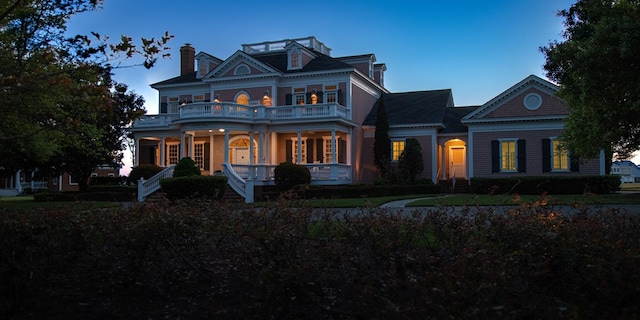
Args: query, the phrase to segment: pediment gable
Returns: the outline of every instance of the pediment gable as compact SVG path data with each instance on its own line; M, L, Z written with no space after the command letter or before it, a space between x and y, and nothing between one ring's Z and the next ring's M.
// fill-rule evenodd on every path
M204 77L205 79L220 78L254 75L275 74L280 74L280 72L272 67L259 61L250 55L242 51L237 51Z
M515 85L506 90L463 118L462 123L504 120L538 120L547 118L554 119L564 117L569 113L565 103L554 94L559 90L557 86L550 82L534 75L531 75Z

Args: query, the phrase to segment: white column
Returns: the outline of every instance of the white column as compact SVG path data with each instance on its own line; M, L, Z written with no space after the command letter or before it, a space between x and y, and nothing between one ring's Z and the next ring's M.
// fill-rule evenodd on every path
M254 156L255 155L254 148L254 140L253 136L254 134L253 130L249 130L249 164L248 179L252 181L255 177Z
M466 160L467 158L467 180L469 180L469 185L471 182L471 178L472 178L474 174L473 165L473 153L474 155L473 148L473 133L469 130L467 141L467 155Z
M209 153L209 167L210 175L213 175L215 171L214 166L214 138L213 133L210 133L209 140L210 144Z
M441 144L441 153L442 151L441 158L441 170L442 168L441 175L441 180L446 180L446 163L445 158L446 160L446 155L445 144Z
M224 141L224 163L229 163L229 131L227 130L225 130Z
M160 140L160 166L162 167L166 167L167 165L167 146L166 148L167 143L165 139L167 138L163 137Z
M188 155L193 161L194 157L194 134L189 134L188 141Z
M337 163L336 154L337 154L336 150L337 146L336 139L336 134L335 129L332 129L331 134L332 155L332 164L333 164Z
M437 155L438 147L436 134L433 134L431 143L432 155L431 159L432 165L431 164L432 171L432 175L431 179L434 184L438 182L437 179Z
M184 156L185 148L184 150L185 133L181 131L180 136L179 151L179 155L178 160L182 159Z
M134 166L138 166L140 163L139 164L140 144L140 138L136 137L135 140L135 151L134 158L135 156Z
M297 164L302 164L302 159L301 144L302 140L301 131L297 131Z

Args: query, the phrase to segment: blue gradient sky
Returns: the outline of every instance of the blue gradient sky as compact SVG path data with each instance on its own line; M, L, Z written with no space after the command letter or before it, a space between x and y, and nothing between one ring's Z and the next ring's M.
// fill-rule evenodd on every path
M357 1L335 0L294 2L290 1L212 1L202 0L186 1L107 0L101 10L72 17L68 25L70 34L88 34L91 30L115 39L127 34L137 40L141 37L159 37L167 31L176 37L170 43L172 58L160 60L150 71L142 67L116 69L114 80L128 84L129 88L145 98L147 114L158 114L158 94L149 84L179 76L179 47L190 42L198 52L203 51L224 60L240 48L242 44L315 36L331 48L333 57L374 53L378 63L386 63L385 86L392 92L401 92L442 89L452 89L456 106L482 105L532 73L546 79L543 69L544 56L538 49L555 40L562 40L563 20L556 15L559 10L569 8L576 0L410 1ZM127 174L131 162L130 155L126 155L123 174Z
M124 33L134 38L160 36L166 31L176 37L170 42L172 58L159 61L153 69L147 70L141 67L116 70L115 80L128 84L130 88L145 98L148 114L158 113L157 92L150 88L149 84L179 75L179 46L190 42L198 52L204 51L223 60L241 48L241 44L314 36L332 49L334 57L372 53L376 55L377 63L386 63L385 85L392 92L401 92L449 88L453 90L454 101L457 106L481 105L531 74L545 77L542 68L544 57L539 48L554 40L561 40L562 19L555 14L561 9L567 8L575 1L561 0L435 1L341 1L330 0L314 2L268 1L185 1L107 0L102 10L72 17L68 32L86 34L90 31L106 34L115 39Z

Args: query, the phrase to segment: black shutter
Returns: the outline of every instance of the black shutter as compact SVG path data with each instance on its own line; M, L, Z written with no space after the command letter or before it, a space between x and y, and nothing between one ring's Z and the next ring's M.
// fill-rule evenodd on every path
M543 172L551 172L551 161L552 163L551 154L551 140L549 139L542 139L542 154Z
M518 163L517 164L518 168L518 172L526 172L526 140L520 139L518 140L517 141L517 159Z
M570 171L573 172L579 172L579 166L580 162L578 157L570 157Z
M204 170L210 170L210 143L205 143L204 146Z
M292 145L292 141L290 140L286 140L286 162L293 162L292 156L292 152L293 148Z
M322 139L316 139L316 161L323 163L323 159L324 153L323 149L324 145L324 140Z
M338 163L346 163L346 140L344 140L340 139L339 141L338 139L339 144L338 155Z
M285 105L292 105L292 94L286 94L285 97Z
M314 144L314 140L312 139L307 139L306 143L307 143L306 149L307 151L307 163L313 163L313 157L314 147L313 149Z
M317 92L317 97L319 105L321 103L323 103L323 92Z
M312 94L311 92L307 92L306 95L306 102L304 103L308 104L312 104L312 97L311 99Z
M497 173L495 172L500 172L500 142L497 140L492 140L491 143L492 166L492 172Z
M160 105L160 113L167 113L167 104L166 102L162 102Z
M344 96L342 91L341 89L337 91L337 97L338 101L337 101L340 105L344 106L344 99L343 95Z

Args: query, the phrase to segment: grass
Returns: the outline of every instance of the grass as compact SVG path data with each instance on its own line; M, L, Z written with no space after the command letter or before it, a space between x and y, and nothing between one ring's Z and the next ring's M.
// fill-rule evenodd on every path
M63 209L67 208L75 210L84 210L106 208L122 206L121 204L116 202L101 201L83 202L35 202L33 196L12 196L10 197L0 197L0 213L3 209L15 211L40 210L46 210Z
M421 199L406 205L409 207L432 206L472 206L519 205L530 203L542 202L553 205L582 205L605 204L640 204L640 197L636 195L622 194L590 195L549 195L545 196L535 195L485 195L463 194L457 194L453 195L444 195L441 197L435 197L428 199Z

